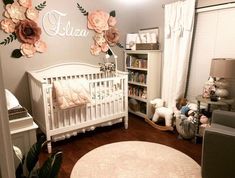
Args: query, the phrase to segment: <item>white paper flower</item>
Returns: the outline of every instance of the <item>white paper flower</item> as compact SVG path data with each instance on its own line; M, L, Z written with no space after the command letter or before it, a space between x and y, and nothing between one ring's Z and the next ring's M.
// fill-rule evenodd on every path
M36 51L42 53L46 51L47 47L46 43L40 40L38 41L34 44L34 45L36 49Z
M26 12L26 17L31 20L36 21L38 20L39 15L39 11L34 8L28 8Z
M23 6L24 7L28 8L32 6L32 0L18 0L19 4Z
M96 33L94 37L93 38L96 43L100 46L102 46L102 44L106 42L105 37L104 39L103 33Z
M99 46L95 45L91 45L91 46L90 50L91 54L95 55L99 55L101 51L101 48Z
M15 30L15 26L14 22L10 19L3 19L1 22L1 28L4 32L9 33L13 33Z
M25 43L21 45L21 51L22 55L26 56L27 57L31 57L35 54L36 50L37 49L33 46L35 45Z
M17 23L19 20L23 20L27 17L25 17L26 8L22 6L21 6L16 2L12 3L14 4L7 4L5 8L6 8L6 12L4 14L7 18L7 16L13 20L13 22Z

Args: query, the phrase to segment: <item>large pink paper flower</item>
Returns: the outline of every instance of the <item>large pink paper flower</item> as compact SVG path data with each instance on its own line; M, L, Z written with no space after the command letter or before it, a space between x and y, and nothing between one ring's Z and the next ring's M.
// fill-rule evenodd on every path
M111 46L116 44L117 43L118 43L120 37L119 34L118 30L115 28L111 28L105 32L105 38L107 41Z
M92 12L88 14L88 27L89 29L93 29L98 33L102 33L102 31L108 30L109 26L108 25L109 14L103 11L98 10L93 12Z
M19 4L22 5L22 6L27 8L32 7L32 0L18 0Z
M6 8L6 10L4 14L7 17L12 19L14 23L15 22L16 23L20 20L24 20L26 18L25 15L26 8L21 6L16 2L12 3L14 4L7 4L5 8Z
M110 16L108 20L108 25L112 27L114 27L116 25L117 21L115 17Z
M99 55L101 51L101 48L97 45L91 45L91 46L90 50L91 54L95 55Z
M30 20L23 20L18 23L16 27L16 34L20 42L25 43L33 44L40 39L41 31L41 30L34 21Z
M46 43L40 40L38 41L34 44L34 45L36 49L36 51L42 53L46 51L47 47Z
M26 56L27 57L32 57L36 51L36 47L35 49L34 45L25 43L21 45L21 51L22 55Z
M1 22L1 28L4 32L9 33L11 33L15 31L15 26L14 22L10 19L3 19Z
M26 12L26 17L31 20L36 21L38 20L39 15L39 11L34 8L28 8Z

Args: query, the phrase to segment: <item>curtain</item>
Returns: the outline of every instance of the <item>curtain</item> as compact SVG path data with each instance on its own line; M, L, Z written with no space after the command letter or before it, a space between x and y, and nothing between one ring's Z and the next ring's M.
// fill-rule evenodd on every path
M169 108L175 107L176 99L183 97L185 92L187 80L188 67L190 54L191 44L193 31L195 12L195 0L187 0L183 1L180 1L173 3L165 5L165 23L164 28L165 32L164 37L164 63L163 70L162 93L162 99L166 102L166 106Z

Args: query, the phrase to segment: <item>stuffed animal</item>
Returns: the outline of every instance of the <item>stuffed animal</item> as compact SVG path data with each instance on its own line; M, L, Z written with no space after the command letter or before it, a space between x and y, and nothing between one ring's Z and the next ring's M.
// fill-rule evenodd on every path
M200 122L202 127L206 127L209 126L209 121L208 117L207 117L204 115L203 114L200 118Z
M168 126L172 126L173 112L172 110L166 107L164 107L164 101L162 99L158 98L156 99L150 101L150 102L155 108L155 112L152 119L153 122L157 122L159 118L160 117L164 117L165 119L165 125Z
M187 105L187 101L188 102L186 98L180 98L176 100L176 108L179 110L181 110L182 107Z
M197 105L192 103L188 103L187 99L185 98L180 98L177 100L176 107L179 111L180 109L181 114L182 114L188 117L190 116L194 116L197 109Z

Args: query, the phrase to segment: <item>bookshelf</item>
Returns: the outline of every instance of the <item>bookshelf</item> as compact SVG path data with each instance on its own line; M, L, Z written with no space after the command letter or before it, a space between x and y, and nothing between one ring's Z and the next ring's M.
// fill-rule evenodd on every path
M146 117L151 118L154 112L151 107L150 100L160 97L161 87L161 70L162 66L161 51L157 50L135 50L137 51L129 50L125 50L125 56L124 54L125 62L125 69L128 73L128 107L129 112L137 115L141 117L146 118Z

